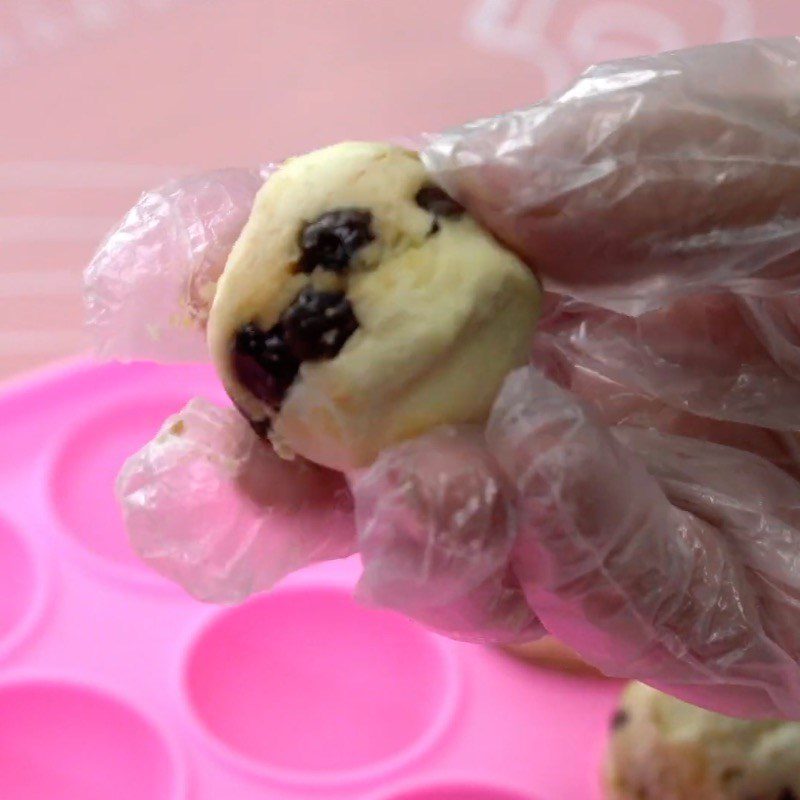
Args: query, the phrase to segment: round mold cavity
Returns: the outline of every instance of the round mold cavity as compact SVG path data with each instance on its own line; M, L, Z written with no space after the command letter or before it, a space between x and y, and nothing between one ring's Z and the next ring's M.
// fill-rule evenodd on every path
M530 795L521 794L515 791L478 783L466 782L447 783L421 786L381 795L377 800L536 800Z
M190 397L174 394L128 398L94 413L73 427L57 449L50 481L51 499L66 543L93 566L121 578L163 587L172 587L169 583L139 560L128 541L121 510L115 496L114 487L119 470L127 459L153 438L168 417L180 410Z
M460 691L458 664L452 647L397 614L359 606L344 588L317 585L289 587L259 596L242 605L213 615L193 638L188 648L181 679L190 715L208 744L229 762L264 778L282 783L331 786L379 778L428 751L444 733L457 707Z
M44 556L6 520L0 517L0 586L4 587L0 595L0 659L4 658L28 637L40 619L46 604L46 594Z
M0 796L5 800L31 800L35 798L62 798L66 800L183 800L186 796L186 776L175 747L149 720L114 696L83 685L53 680L31 679L0 685Z

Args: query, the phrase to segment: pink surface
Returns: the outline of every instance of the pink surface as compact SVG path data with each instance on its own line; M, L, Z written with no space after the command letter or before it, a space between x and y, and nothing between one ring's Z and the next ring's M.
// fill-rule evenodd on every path
M502 790L498 790L491 787L460 784L447 784L445 785L428 787L399 792L386 796L385 800L525 800L524 796Z
M78 275L101 235L144 188L195 168L259 163L344 138L410 136L531 102L564 83L586 64L605 58L748 36L800 33L800 9L793 0L495 0L159 0L6 0L0 7L0 106L3 120L0 141L0 375L21 370L84 348Z
M88 687L73 685L64 681L29 680L5 685L0 689L0 781L4 800L45 800L49 798L80 798L84 800L107 800L110 796L120 800L175 800L183 795L183 777L169 746L147 720L114 697Z
M0 598L0 640L6 637L13 631L31 603L35 578L32 560L21 537L7 524L0 520L0 584L3 588Z
M204 368L76 364L6 388L0 399L0 579L6 589L0 601L0 796L5 800L284 800L316 798L373 800L599 800L598 767L620 686L616 683L559 674L528 666L499 652L445 640L394 614L357 605L350 594L359 566L352 560L317 566L286 580L273 592L228 609L199 604L131 558L113 498L113 482L120 459L157 428L159 418L193 395L219 396L217 380Z
M381 776L387 767L404 766L450 723L458 688L458 677L451 650L401 617L357 606L347 591L316 585L267 594L216 618L198 637L186 663L186 687L197 721L222 748L260 773L291 782L315 784Z

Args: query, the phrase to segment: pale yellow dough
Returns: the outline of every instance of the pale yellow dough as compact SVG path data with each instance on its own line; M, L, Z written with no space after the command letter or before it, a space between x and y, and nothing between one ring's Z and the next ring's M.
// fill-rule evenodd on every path
M606 797L610 800L790 800L800 797L800 723L773 721L745 721L710 712L682 702L641 684L634 683L627 688L622 698L620 722L612 732L606 767Z
M526 361L539 306L539 285L528 267L495 240L466 213L456 219L441 219L438 233L431 234L433 216L414 202L418 189L431 182L417 154L385 143L343 143L288 161L261 189L250 217L229 258L214 299L207 331L212 357L230 395L252 420L272 419L272 437L281 452L294 452L316 462L342 471L369 464L382 448L445 423L478 422L484 420L506 374ZM231 349L236 330L251 322L266 328L272 326L305 285L346 291L360 325L339 354L329 360L304 362L277 414L238 383L231 367ZM340 275L318 269L310 276L295 269L300 253L298 238L303 225L324 212L345 207L363 208L372 212L375 240L358 252L350 269Z

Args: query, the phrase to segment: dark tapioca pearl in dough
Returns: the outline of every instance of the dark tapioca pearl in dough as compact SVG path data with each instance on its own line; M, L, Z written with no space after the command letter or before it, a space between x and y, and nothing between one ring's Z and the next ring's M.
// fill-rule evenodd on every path
M612 716L610 722L610 727L612 731L617 731L626 725L629 721L629 713L623 709L618 709Z
M778 800L798 800L796 793L789 787L785 787L778 796Z
M351 305L343 292L325 292L307 286L280 318L285 333L286 341L295 357L301 360L314 360L332 358L338 354L348 339L359 326Z
M451 197L441 188L433 184L427 184L419 190L415 196L415 202L422 208L438 217L451 218L456 218L462 215L465 211L464 207Z
M295 377L300 365L299 359L294 355L287 343L282 325L278 324L265 331L253 323L243 326L235 335L232 359L234 373L241 384L256 397L274 407L278 407Z
M366 210L355 208L343 208L327 212L305 225L300 234L301 256L299 262L300 269L308 274L318 267L340 273L347 268L356 252L375 239L372 229L372 213Z

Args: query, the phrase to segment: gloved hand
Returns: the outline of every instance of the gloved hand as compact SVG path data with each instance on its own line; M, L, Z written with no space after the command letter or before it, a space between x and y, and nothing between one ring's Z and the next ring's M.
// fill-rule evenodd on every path
M642 680L693 702L741 716L800 717L800 254L800 40L734 43L608 64L591 69L564 93L544 103L427 139L422 156L436 179L488 227L532 263L550 294L528 366L509 376L485 429L443 429L387 451L368 469L348 477L355 504L355 531L340 477L298 462L279 462L231 412L195 403L123 469L118 487L135 545L144 558L207 600L237 600L303 563L360 551L364 565L360 597L404 612L450 635L477 641L522 641L549 631L610 675ZM251 171L230 171L178 182L145 197L104 244L86 274L90 321L101 335L106 356L153 356L155 329L160 357L200 355L209 288L245 218L258 182ZM303 527L273 523L284 512L336 516L335 524ZM209 513L200 497L223 497L227 513ZM176 311L184 322L180 346L170 351ZM269 470L285 489L276 496L274 481L253 478L254 470ZM148 300L156 286L172 287L157 306Z

